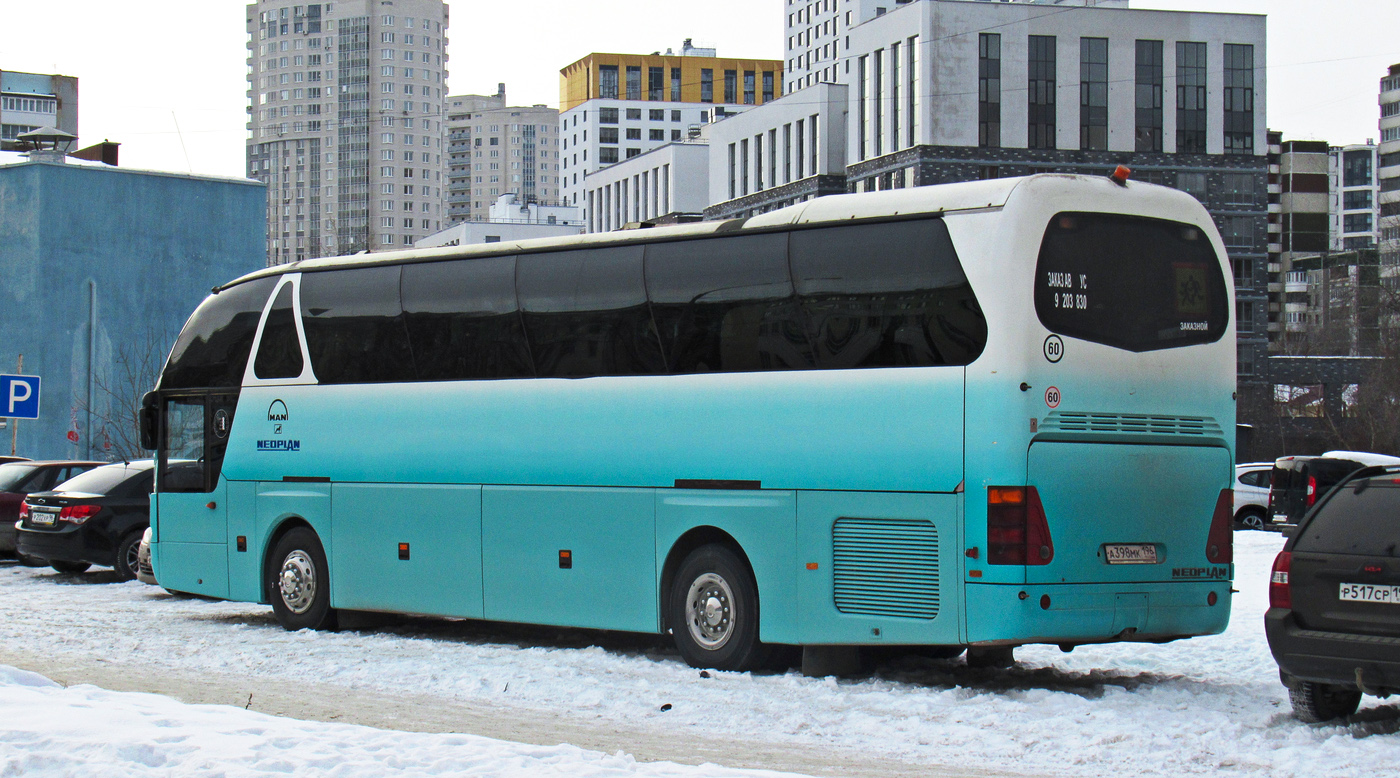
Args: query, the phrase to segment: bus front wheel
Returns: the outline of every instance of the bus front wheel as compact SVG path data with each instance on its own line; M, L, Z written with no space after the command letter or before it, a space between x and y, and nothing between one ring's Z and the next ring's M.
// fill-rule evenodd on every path
M328 568L323 548L316 534L307 527L296 527L281 537L275 545L267 567L266 588L278 622L289 631L304 629L335 629L335 612L330 608Z
M678 650L691 667L743 672L759 667L763 660L763 648L758 639L758 605L757 586L747 564L729 548L714 543L694 549L678 568L669 597L668 619Z

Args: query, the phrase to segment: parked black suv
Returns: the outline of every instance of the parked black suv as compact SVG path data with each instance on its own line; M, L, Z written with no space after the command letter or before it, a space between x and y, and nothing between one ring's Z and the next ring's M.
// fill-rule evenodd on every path
M1269 511L1271 528L1280 529L1296 525L1307 512L1328 490L1351 474L1364 467L1400 464L1400 458L1367 452L1343 451L1331 451L1319 456L1290 456L1277 459L1270 478Z
M1318 722L1354 714L1363 694L1383 697L1400 692L1400 466L1380 466L1361 469L1336 486L1307 513L1273 564L1270 587L1270 607L1265 617L1268 642L1290 696L1296 717L1306 722Z
M152 460L110 464L95 468L72 478L60 485L57 491L30 493L21 505L17 547L19 553L45 560L58 572L81 573L93 564L113 567L120 581L136 578L140 539L149 522L149 509L154 471Z

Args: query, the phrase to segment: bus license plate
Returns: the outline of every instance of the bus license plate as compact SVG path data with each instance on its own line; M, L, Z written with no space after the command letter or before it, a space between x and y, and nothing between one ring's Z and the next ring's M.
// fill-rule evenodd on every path
M1107 544L1104 546L1105 558L1109 564L1158 564L1157 550L1155 544Z
M1382 603L1400 604L1400 586L1390 585L1379 585L1348 583L1340 583L1339 599L1343 601L1371 602Z

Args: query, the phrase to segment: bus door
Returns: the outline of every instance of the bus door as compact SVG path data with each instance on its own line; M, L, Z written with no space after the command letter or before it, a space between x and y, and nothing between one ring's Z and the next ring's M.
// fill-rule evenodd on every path
M157 579L167 589L223 597L227 596L227 489L220 475L237 400L237 394L201 393L165 397L162 404L162 429L156 485L154 538L157 548Z

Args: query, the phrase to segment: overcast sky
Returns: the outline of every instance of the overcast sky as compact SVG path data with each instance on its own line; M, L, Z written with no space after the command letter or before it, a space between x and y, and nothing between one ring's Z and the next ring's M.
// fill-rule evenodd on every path
M6 0L9 5L0 69L71 75L80 78L80 143L86 145L106 139L122 142L122 166L216 175L243 176L247 98L245 4L231 0L146 0L122 4L108 0L46 0L35 5ZM678 48L686 37L725 56L783 59L785 0L714 0L704 3L657 0L538 0L498 3L450 1L450 92L494 94L497 82L505 82L511 104L558 104L558 69L593 51L641 53ZM1131 0L1139 8L1268 14L1268 125L1290 139L1318 139L1341 145L1377 137L1377 85L1389 65L1400 62L1400 0Z

